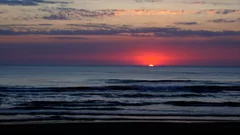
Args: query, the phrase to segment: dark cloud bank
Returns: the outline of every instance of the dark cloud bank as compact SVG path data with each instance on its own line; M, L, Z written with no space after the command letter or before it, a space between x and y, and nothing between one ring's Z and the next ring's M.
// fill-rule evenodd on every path
M41 31L20 31L4 30L0 30L0 35L20 35L35 34L54 35L118 35L122 33L128 33L128 35L132 35L133 36L142 33L152 33L156 36L163 37L185 36L233 36L240 35L240 31L217 31L197 30L185 30L177 28L157 27L145 27L137 28L121 27L117 27L112 25L102 24L87 24L84 26L88 27L86 26L92 27L90 26L95 25L95 29L99 27L99 29L93 30L61 30Z
M38 3L54 4L58 3L61 4L68 4L72 2L66 2L52 1L38 0L0 0L0 4L12 5L16 5L31 6L38 5Z

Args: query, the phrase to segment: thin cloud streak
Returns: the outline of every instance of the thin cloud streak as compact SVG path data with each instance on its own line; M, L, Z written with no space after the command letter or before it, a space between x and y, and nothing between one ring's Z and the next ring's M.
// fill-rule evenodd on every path
M180 25L198 25L198 23L196 22L177 22L173 24Z
M240 22L240 18L234 20L222 19L208 20L208 22L217 23L231 23Z

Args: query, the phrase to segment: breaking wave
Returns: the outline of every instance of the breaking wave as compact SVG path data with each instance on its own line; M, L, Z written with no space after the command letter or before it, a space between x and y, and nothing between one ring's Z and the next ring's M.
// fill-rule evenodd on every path
M183 86L159 86L139 85L112 85L110 86L88 86L68 87L30 87L10 86L0 86L0 92L61 92L80 91L84 91L88 90L97 91L118 90L127 90L146 91L180 91L199 92L212 92L231 91L240 91L240 86L223 86L207 85L203 85Z

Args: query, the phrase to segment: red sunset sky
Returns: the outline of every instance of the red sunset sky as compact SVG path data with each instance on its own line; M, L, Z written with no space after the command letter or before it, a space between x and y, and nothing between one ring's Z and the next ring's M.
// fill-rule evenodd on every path
M20 2L14 1L0 2L0 65L8 64L15 65L110 65L147 65L152 64L160 66L184 65L219 66L240 66L240 16L239 0L209 0L205 1L191 0L174 0L170 1L156 0L101 0L103 1L74 0L70 2L62 3L58 0L47 0L54 3L43 3L33 0Z

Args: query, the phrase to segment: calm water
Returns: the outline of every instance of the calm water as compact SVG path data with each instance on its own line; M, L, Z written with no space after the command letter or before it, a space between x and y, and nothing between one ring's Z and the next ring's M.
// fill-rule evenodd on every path
M0 66L0 122L25 121L72 120L133 120L137 119L154 120L240 120L240 67L119 67L115 66L111 67L97 66Z

